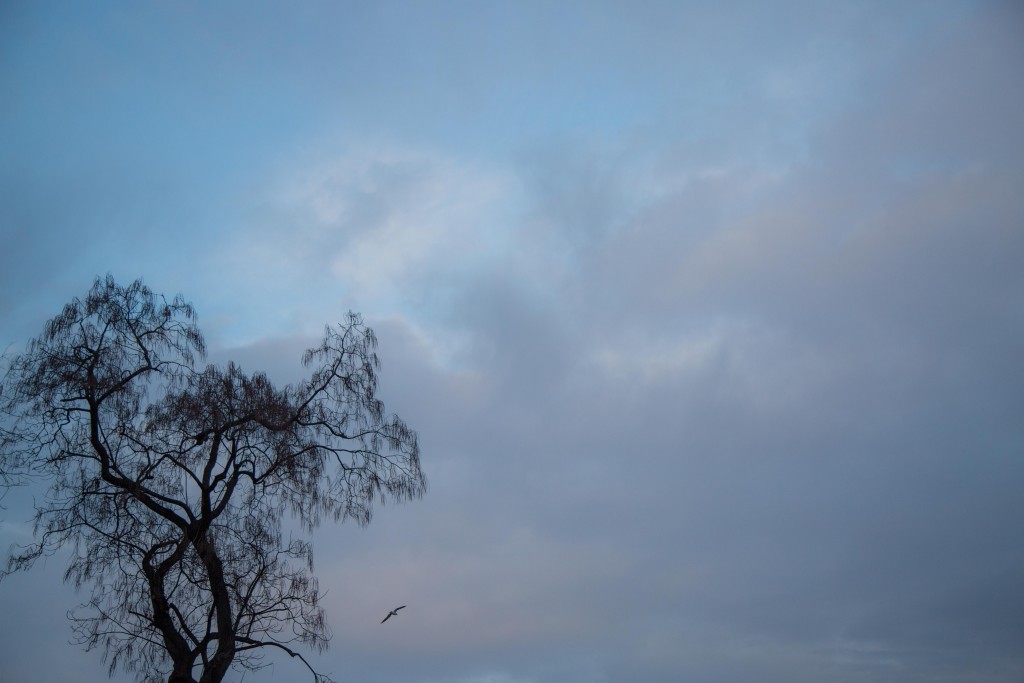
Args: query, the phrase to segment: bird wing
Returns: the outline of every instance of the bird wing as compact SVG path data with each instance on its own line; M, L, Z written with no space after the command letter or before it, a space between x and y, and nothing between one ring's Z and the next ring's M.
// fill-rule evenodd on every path
M393 614L394 613L390 613L382 620L381 624L382 624L388 620Z
M404 605L396 608L395 608L394 612L396 613L400 610L405 608L406 606Z

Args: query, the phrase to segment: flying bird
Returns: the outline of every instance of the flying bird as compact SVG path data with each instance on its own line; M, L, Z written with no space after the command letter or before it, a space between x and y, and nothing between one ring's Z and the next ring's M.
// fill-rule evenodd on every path
M406 607L407 606L403 605L395 608L388 613L386 617L382 620L381 625L393 616L397 616L398 611Z

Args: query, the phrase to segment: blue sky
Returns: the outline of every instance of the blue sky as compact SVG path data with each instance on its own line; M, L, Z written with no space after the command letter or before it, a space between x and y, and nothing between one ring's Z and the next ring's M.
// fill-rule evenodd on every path
M49 3L5 2L0 14L0 347L15 353L63 304L107 272L193 301L216 362L233 358L284 383L299 378L301 352L350 308L363 313L381 338L384 401L419 431L430 489L423 501L379 510L369 528L326 527L317 532L317 567L335 639L315 663L341 681L432 683L922 681L1019 681L1024 675L1024 497L1024 365L1024 165L1024 13L1016 2L703 2ZM55 557L43 569L0 582L0 681L105 680L101 657L71 648L65 612L76 603ZM26 538L34 489L18 489L4 499L0 544ZM252 680L302 680L305 671L279 661ZM409 604L398 619L378 623L395 604Z

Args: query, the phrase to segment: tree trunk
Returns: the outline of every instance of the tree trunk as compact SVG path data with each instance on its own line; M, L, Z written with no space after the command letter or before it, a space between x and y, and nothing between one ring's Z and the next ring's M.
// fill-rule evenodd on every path
M235 655L235 637L231 606L230 595L225 582L222 563L217 555L214 545L208 539L204 533L194 541L194 546L206 569L216 614L217 630L217 649L203 670L199 683L220 683L228 672Z

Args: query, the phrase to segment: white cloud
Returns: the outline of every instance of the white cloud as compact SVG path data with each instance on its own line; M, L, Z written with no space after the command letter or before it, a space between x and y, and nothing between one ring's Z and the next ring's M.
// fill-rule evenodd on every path
M305 228L309 242L320 252L312 257L325 259L336 281L345 283L352 296L364 301L422 301L430 296L427 289L457 274L479 270L502 254L508 243L507 213L515 192L509 178L491 168L480 167L435 154L393 147L352 150L336 159L323 161L311 171L302 172L284 196L284 210L298 216L308 216L313 220Z

